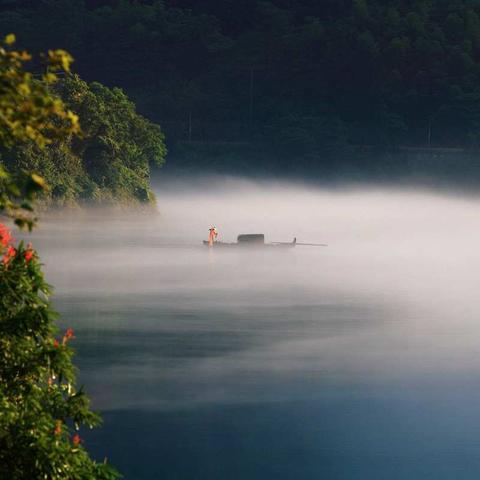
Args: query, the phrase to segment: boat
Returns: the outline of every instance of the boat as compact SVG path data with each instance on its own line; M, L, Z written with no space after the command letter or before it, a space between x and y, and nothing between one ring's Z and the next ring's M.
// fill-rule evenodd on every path
M298 242L295 237L292 242L274 242L266 243L264 234L240 234L237 238L237 242L233 243L214 241L212 245L207 240L202 241L204 245L214 249L221 248L273 248L277 249L288 248L294 248Z

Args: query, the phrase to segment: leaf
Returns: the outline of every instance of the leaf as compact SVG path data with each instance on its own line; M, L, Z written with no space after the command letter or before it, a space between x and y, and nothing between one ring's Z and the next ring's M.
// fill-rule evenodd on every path
M35 174L37 173L32 173L31 176L31 180L36 184L43 189L47 188L46 187L46 183L42 176Z
M14 44L16 40L16 38L14 34L9 34L5 36L4 42L5 44L10 45Z
M54 83L58 80L58 76L51 72L47 72L47 73L43 75L43 79L46 83L50 84Z

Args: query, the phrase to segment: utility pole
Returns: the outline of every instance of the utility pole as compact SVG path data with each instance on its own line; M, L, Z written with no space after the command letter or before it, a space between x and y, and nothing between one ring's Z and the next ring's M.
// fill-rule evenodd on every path
M431 146L431 132L432 118L430 115L428 120L427 137L427 144L430 149Z
M188 141L191 142L192 140L192 114L190 109L189 114L188 132Z
M268 65L260 64L247 64L238 67L236 67L242 71L242 78L248 71L248 92L244 93L248 94L248 114L246 111L248 118L244 118L243 123L247 127L248 132L252 138L253 137L253 133L255 114L255 88L258 88L255 84L258 80L255 75L256 72L262 71L269 68Z
M253 117L254 95L254 68L250 66L250 77L249 98L249 121L250 133L254 132L253 131Z

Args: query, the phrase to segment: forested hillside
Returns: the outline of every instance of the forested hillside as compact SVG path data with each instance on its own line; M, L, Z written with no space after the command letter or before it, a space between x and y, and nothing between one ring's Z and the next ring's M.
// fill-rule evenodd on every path
M222 0L108 1L66 0L2 1L1 5L0 32L19 31L19 45L41 50L60 45L76 57L75 69L85 79L123 88L136 103L140 114L161 125L173 152L183 152L195 161L209 142L209 149L217 148L219 157L247 145L274 157L280 168L287 167L293 157L307 166L327 162L332 153L360 147L394 147L398 146L475 148L478 144L480 128L480 0L323 0Z
M79 202L92 200L98 203L122 202L126 204L155 202L150 187L150 166L154 164L159 166L163 165L166 152L163 134L158 126L150 122L136 112L135 106L119 88L110 89L96 82L88 84L75 75L68 75L52 87L52 93L62 99L67 108L71 109L80 119L81 135L77 136L70 135L41 149L34 141L20 143L13 148L0 150L0 161L12 174L21 170L37 172L46 180L48 187L43 196L44 200L52 200L57 204L75 204Z

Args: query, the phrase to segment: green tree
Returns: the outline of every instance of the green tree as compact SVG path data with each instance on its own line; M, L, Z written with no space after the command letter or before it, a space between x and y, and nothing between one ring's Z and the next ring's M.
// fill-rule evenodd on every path
M81 118L82 128L82 136L67 135L44 147L32 142L26 142L10 151L5 160L6 166L12 170L21 168L37 172L46 180L50 187L43 197L49 200L53 200L58 204L76 203L82 201L137 203L143 204L154 203L155 199L150 187L150 165L162 166L165 160L166 151L163 134L160 127L150 122L136 112L135 106L119 88L110 89L96 82L88 84L75 75L68 75L55 84L51 90L65 106Z
M30 245L16 244L5 224L0 225L0 478L12 480L31 480L35 479L56 480L113 480L120 475L106 463L98 463L91 459L77 431L82 425L97 426L101 418L90 410L88 398L82 389L75 386L75 369L72 362L73 351L68 343L75 337L70 328L60 338L55 322L56 317L49 300L51 289L45 282L37 254ZM9 49L15 38L9 35L0 51L0 117L3 127L0 142L9 147L25 142L33 142L40 148L80 132L76 117L59 99L51 95L46 86L57 80L53 70L61 67L68 71L71 59L65 51L49 52L47 68L43 83L35 82L25 70L23 63L28 58L28 54ZM33 174L27 175L24 184L20 185L3 168L0 180L0 214L12 217L21 225L33 226L31 214L34 192L45 185L43 179Z
M117 88L110 89L96 82L89 85L73 74L59 84L58 92L66 104L82 118L83 137L72 142L71 149L74 155L79 158L87 174L103 197L118 200L135 200L142 203L154 202L154 196L150 188L150 165L162 166L165 161L166 151L163 134L159 126L152 123L137 113L134 103L130 101L123 91Z
M35 193L45 187L43 179L35 174L16 171L15 179L5 168L5 162L9 149L20 144L34 144L40 149L56 141L79 133L80 129L77 116L63 104L61 100L51 95L49 89L58 79L56 73L60 70L68 71L73 58L63 50L51 50L44 57L46 64L46 70L40 81L34 79L31 73L25 69L25 63L31 60L31 56L28 52L14 50L10 47L15 43L15 36L9 33L0 47L0 146L4 149L3 158L0 156L0 211L15 217L15 222L20 226L28 225L31 229L35 219L32 214L32 201Z
M130 0L102 2L58 0L46 2L4 2L0 23L0 33L16 25L26 33L29 44L45 49L62 39L78 60L81 78L96 79L106 85L119 85L138 106L138 112L163 125L173 151L175 140L188 138L189 111L192 111L194 141L229 141L234 131L236 141L259 141L259 135L252 135L252 119L257 132L270 132L261 137L262 150L270 149L284 127L276 120L293 105L299 117L309 117L311 105L326 105L345 127L347 141L354 144L359 141L356 133L360 125L367 143L377 143L384 118L390 118L400 134L390 135L393 140L412 145L424 145L430 120L438 111L447 109L457 98L451 94L451 87L457 84L468 98L476 99L480 82L480 3L475 0L435 1L427 0L396 1L366 0L336 1L288 0L224 0L167 2L160 0L145 2ZM475 99L471 115L436 121L431 145L468 146L470 133L476 130L480 103ZM84 188L97 191L92 183ZM317 148L317 142L310 142L311 148Z

